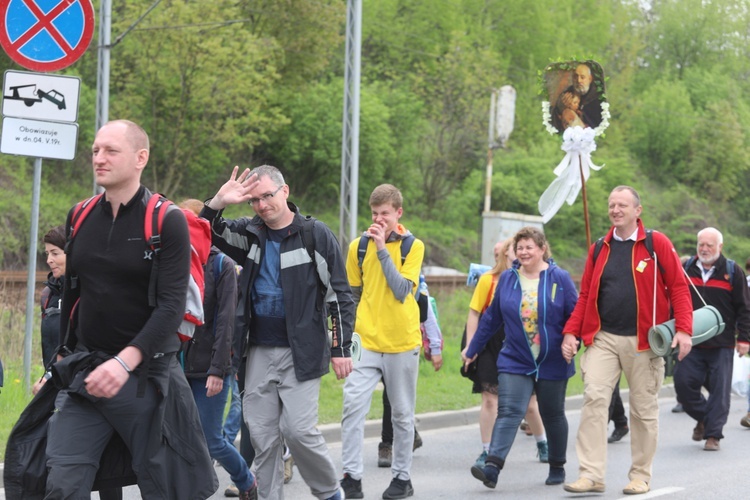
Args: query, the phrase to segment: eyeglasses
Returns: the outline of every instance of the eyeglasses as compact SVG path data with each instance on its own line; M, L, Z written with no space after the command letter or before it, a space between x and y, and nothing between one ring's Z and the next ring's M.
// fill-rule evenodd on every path
M278 187L275 191L271 193L267 193L263 195L259 198L252 198L248 200L248 204L253 205L253 206L257 205L262 201L267 204L284 186L284 185Z

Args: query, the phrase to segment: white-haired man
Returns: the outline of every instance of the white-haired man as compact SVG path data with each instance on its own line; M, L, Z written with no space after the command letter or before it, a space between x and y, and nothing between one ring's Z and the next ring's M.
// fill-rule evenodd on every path
M750 347L750 310L748 306L749 294L744 273L739 265L722 255L723 237L721 231L708 226L697 233L697 255L685 262L685 269L692 284L691 291L694 310L706 304L715 307L720 313L726 325L723 333L695 347L675 368L674 379L677 396L687 414L697 421L691 438L696 441L706 440L704 451L719 451L723 427L727 420L730 407L731 384L734 349L742 355L747 354ZM708 399L700 392L704 385L709 393Z

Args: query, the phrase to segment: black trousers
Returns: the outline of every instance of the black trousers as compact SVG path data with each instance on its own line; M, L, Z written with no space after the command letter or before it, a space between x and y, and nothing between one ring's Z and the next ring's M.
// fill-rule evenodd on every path
M615 425L615 428L627 427L628 423L620 393L619 383L615 386L609 408L609 421L613 421Z
M686 413L698 422L703 422L705 427L704 438L713 437L719 439L723 438L723 427L727 421L730 408L731 394L731 383L734 354L734 348L695 348L677 365L674 376L674 383L678 398ZM706 388L710 394L707 399L701 392L702 387Z

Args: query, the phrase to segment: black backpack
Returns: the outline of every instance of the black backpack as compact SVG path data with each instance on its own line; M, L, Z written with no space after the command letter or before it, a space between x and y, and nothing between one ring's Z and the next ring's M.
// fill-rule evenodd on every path
M427 320L429 301L428 297L420 292L418 285L417 290L415 294L415 298L418 304L420 313L420 324ZM403 265L407 257L416 238L410 234L401 239L401 264ZM360 274L362 274L362 268L364 259L367 251L369 239L362 236L359 241L357 253L358 259L358 265L360 270Z

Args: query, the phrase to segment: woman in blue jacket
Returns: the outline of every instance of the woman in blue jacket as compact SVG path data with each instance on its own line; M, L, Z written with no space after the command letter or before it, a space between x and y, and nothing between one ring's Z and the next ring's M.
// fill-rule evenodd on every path
M516 259L512 268L501 273L493 301L482 317L477 330L464 356L464 363L471 362L500 327L504 328L506 337L498 358L498 413L493 430L489 453L484 467L475 465L470 472L488 488L494 488L529 402L532 392L536 393L540 412L547 434L549 449L549 473L545 484L555 485L564 483L568 427L564 409L567 381L575 372L574 364L568 364L563 357L561 349L563 327L573 310L577 299L575 286L568 272L558 267L550 257L549 246L542 231L533 227L524 227L513 237Z

